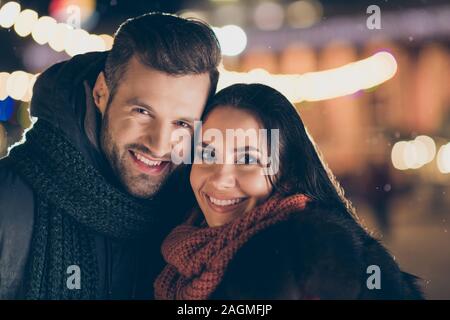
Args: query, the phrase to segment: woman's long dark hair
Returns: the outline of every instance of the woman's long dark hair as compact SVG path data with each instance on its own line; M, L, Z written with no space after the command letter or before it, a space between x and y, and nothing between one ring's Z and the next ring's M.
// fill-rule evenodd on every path
M258 84L235 84L224 89L217 93L208 104L204 112L204 121L215 108L222 106L229 106L248 111L256 116L264 129L279 129L279 173L274 177L269 177L275 191L287 196L298 193L306 194L321 206L328 208L341 209L353 218L357 219L355 212L351 204L345 197L342 189L327 166L322 160L297 111L284 95L269 86Z

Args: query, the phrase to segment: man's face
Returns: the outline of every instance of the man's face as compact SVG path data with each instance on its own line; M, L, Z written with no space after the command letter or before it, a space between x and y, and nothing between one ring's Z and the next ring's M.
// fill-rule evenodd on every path
M96 103L103 115L101 135L101 147L112 168L130 194L140 198L149 198L155 194L176 166L171 161L171 150L178 141L173 141L172 134L175 130L189 130L192 134L194 121L200 119L207 99L210 87L209 74L173 76L148 67L139 62L136 58L132 58L129 62L125 73L119 84L113 99L107 104L105 99L110 96L107 88L102 91L100 82L105 80L100 76L94 89L94 96L106 92L107 97L103 99L96 98Z

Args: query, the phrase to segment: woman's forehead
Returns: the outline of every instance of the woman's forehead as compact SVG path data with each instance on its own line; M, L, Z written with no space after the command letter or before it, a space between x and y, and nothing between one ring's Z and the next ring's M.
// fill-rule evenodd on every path
M218 106L210 113L203 124L203 128L207 129L211 128L216 129L223 131L230 130L228 129L235 130L241 129L242 130L255 129L257 130L262 129L259 119L251 112L246 110L230 106Z

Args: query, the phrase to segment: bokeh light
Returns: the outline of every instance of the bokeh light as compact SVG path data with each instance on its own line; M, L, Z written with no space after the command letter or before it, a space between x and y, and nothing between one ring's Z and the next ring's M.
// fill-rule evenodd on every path
M213 28L214 32L215 32L220 44L222 50L222 54L226 56L234 56L238 55L244 51L247 45L247 36L244 30L238 26L234 25L228 25L221 28Z
M107 34L100 34L102 35L98 35L101 37L105 44L105 50L111 50L114 42L114 38L111 36Z
M8 96L7 90L6 89L7 83L8 77L9 79L10 74L5 72L0 72L0 100L3 100L7 98Z
M12 98L16 100L21 100L26 95L31 77L29 74L23 71L14 71L8 78L6 88L7 94Z
M426 157L424 160L425 163L428 163L432 161L436 155L436 145L434 141L431 137L423 135L421 135L417 137L414 140L422 142L425 146L427 150L426 153Z
M38 16L37 12L34 11L29 9L25 9L27 10L22 11L17 18L14 25L14 29L19 36L24 37L28 36L32 31L34 27L38 20Z
M32 32L32 36L33 38L37 43L42 45L47 43L49 40L53 30L55 30L57 23L55 19L51 17L46 16L42 16L44 17L39 18L37 22L34 26Z
M446 143L448 144L441 146L438 152L437 159L437 164L438 168L441 173L446 174L450 173L450 143Z
M64 50L66 45L66 40L69 36L69 34L73 29L69 26L63 23L58 23L54 29L51 33L49 41L49 44L52 49L58 52L60 52Z
M29 110L29 103L25 102L22 102L17 110L16 117L16 119L20 126L25 129L26 128L30 127L31 123L32 123L31 120Z
M96 0L52 0L49 7L49 11L52 17L56 18L59 21L64 22L70 25L74 28L80 28L91 19L95 12L96 4ZM75 24L80 23L80 26ZM79 14L79 17L76 16ZM79 18L79 21L76 20Z
M394 167L395 168L399 170L404 170L408 169L408 167L404 160L405 151L408 144L406 141L401 141L396 143L395 143L392 149L391 154L391 160Z
M2 6L0 10L0 26L4 28L9 28L13 26L20 13L21 9L21 7L19 3L15 2L8 2Z
M284 8L280 4L273 2L263 2L255 8L254 15L254 19L255 25L259 28L263 30L276 30L281 28L283 24L284 20Z
M394 144L391 153L391 160L394 167L399 170L416 169L420 168L426 164L431 162L434 158L436 153L436 148L434 140L430 137L423 135L417 137L413 140L407 141L400 141Z
M13 113L14 109L14 100L10 97L5 98L7 99L1 100L0 101L0 121L8 121L11 117Z
M321 18L323 13L323 8L319 1L313 0L302 0L300 1L296 1L290 4L287 8L287 21L290 26L294 28L306 28L311 26L318 22Z
M341 96L353 94L361 90L371 88L392 78L395 74L397 70L397 63L394 57L389 52L378 52L371 57L342 66L337 68L324 71L307 73L302 76L298 90L302 90L302 100L315 101L330 99ZM327 82L327 86L322 85Z
M89 35L87 31L80 29L75 29L69 31L66 36L64 44L64 49L68 55L73 56L77 54L81 54L87 52L87 48L89 39Z

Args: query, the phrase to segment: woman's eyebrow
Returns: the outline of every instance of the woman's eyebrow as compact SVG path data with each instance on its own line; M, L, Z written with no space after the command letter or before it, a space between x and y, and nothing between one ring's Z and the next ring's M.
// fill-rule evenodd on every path
M235 152L239 152L246 151L244 152L253 151L258 151L256 152L261 153L259 149L255 147L251 146L247 146L243 147L239 147L234 149Z
M206 142L202 141L202 147L204 148L211 147L211 143L213 142Z

